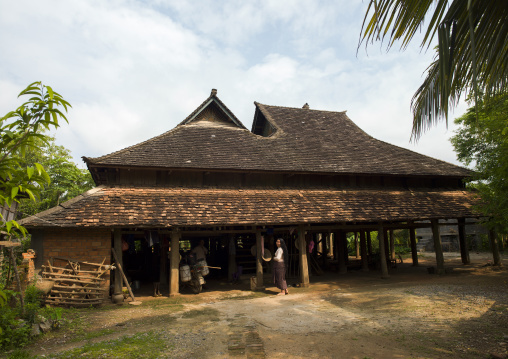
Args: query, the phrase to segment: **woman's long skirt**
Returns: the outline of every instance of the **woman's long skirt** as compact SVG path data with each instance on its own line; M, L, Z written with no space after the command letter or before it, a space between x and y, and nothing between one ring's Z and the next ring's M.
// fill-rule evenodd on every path
M285 277L285 274L286 270L284 262L281 262L273 261L273 272L274 282L277 288L281 290L285 290L287 289L287 285Z

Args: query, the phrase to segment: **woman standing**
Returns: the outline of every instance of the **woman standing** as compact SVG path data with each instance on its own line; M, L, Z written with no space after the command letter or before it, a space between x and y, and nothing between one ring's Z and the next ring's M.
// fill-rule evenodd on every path
M277 250L273 259L273 268L274 282L277 288L282 291L276 295L283 295L288 294L287 284L286 282L285 275L289 257L287 248L285 243L283 239L279 237L276 241Z

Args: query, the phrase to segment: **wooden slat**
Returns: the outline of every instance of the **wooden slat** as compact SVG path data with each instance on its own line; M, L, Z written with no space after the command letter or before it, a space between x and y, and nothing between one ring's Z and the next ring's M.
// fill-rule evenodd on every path
M52 295L61 294L69 296L76 296L80 297L83 296L83 297L87 296L91 296L104 297L104 294L106 293L95 292L97 293L79 292L73 292L65 291L52 290L49 296L48 297L52 298Z
M44 272L41 274L60 278L67 278L84 279L88 279L94 281L105 281L105 279L101 278L94 277L90 276L82 276L78 274L73 275L60 273L52 273Z
M61 271L68 272L73 272L73 270L72 269L57 267L58 268L52 267L54 269L63 270ZM80 270L79 273L94 273L92 274L100 273L99 271L95 270L88 271L82 270ZM46 268L50 268L49 266L41 265L41 268L45 269ZM108 267L113 267L106 270L106 271L114 268L113 266L107 265L105 266Z
M58 281L66 283L77 283L85 285L97 285L97 283L91 282L86 282L78 280L66 278L56 278ZM104 281L106 280L102 279L99 278L94 280L99 280ZM50 279L55 280L52 278L44 278L46 279Z
M81 264L94 266L98 267L102 267L106 265L102 264L89 262L79 261L71 258L63 257L52 257L52 259L56 260L69 261L76 262Z
M9 247L16 247L21 246L21 243L17 242L7 241L0 241L0 246Z
M105 292L109 290L109 288L93 287L88 287L86 288L74 286L56 285L54 285L53 288L61 289L63 288L67 289L80 290L80 291L84 290L88 291L93 290L103 292L103 291Z

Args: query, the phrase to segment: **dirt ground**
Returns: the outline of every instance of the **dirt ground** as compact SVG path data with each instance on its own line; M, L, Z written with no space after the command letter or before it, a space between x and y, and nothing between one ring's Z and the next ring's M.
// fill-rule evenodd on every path
M149 331L163 332L169 344L162 357L171 358L403 358L471 358L508 357L508 271L506 267L495 267L488 265L492 260L492 255L471 253L472 266L461 265L459 253L445 254L445 264L450 273L440 276L428 273L427 268L435 264L433 253L421 257L419 267L413 267L409 258L390 271L390 278L381 280L379 271L362 272L353 270L344 275L333 273L311 277L311 285L307 288L291 287L287 296L276 296L277 290L266 277L264 292L251 293L248 281L236 285L210 280L207 289L199 295L186 293L174 298L138 297L143 302L139 307L126 304L121 306L109 305L99 310L81 310L74 313L73 328L65 327L42 338L29 349L32 353L49 358L60 352L91 343ZM86 334L76 328L83 324Z

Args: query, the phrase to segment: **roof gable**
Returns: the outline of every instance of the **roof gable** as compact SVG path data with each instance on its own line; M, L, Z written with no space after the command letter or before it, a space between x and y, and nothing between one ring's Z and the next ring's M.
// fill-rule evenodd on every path
M184 120L178 125L186 125L203 121L208 122L225 125L235 126L243 129L247 129L245 127L217 96L217 89L212 89L210 96Z

